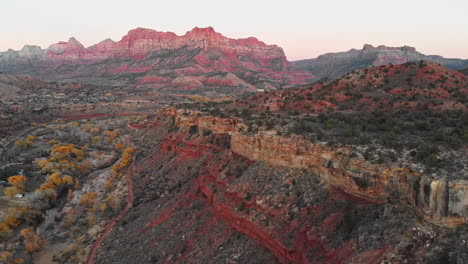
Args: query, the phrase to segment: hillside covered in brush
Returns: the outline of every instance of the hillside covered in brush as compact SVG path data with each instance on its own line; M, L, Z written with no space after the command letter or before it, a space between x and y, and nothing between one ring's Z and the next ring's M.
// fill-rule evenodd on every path
M374 146L365 156L376 161L395 160L397 155L404 153L409 160L426 164L436 170L454 171L466 167L459 161L464 160L463 147L468 141L468 117L467 112L468 78L459 72L448 69L435 63L421 62L398 65L390 65L359 69L336 81L325 83L318 83L293 89L267 92L255 94L237 102L205 106L210 114L225 117L234 115L240 117L247 124L247 132L254 133L264 130L271 130L280 135L302 135L314 142L323 142L328 145L339 146L347 145ZM374 151L382 146L393 150L389 152Z
M468 101L467 95L468 91L468 77L458 72L444 67L436 63L422 61L418 63L409 63L398 65L388 65L358 69L335 81L316 84L289 90L274 91L249 97L245 102L257 108L292 112L297 111L303 113L318 113L330 110L342 112L385 110L421 110L428 109L447 110L466 109Z

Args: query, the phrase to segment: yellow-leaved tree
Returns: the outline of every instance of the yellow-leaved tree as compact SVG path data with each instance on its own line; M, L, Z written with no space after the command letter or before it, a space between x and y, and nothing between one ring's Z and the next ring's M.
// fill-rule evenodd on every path
M16 176L11 176L8 178L8 182L14 186L8 187L4 190L5 195L10 196L8 197L13 197L17 194L21 193L25 190L26 186L26 177L23 175L14 175Z
M99 208L100 206L98 201L96 200L98 196L97 195L95 192L88 192L84 194L80 200L80 205L84 206L90 212L96 212Z
M71 176L67 175L62 175L59 171L55 173L51 174L46 182L42 184L40 188L43 190L50 189L56 189L61 186L70 186L74 184L74 180Z
M43 246L45 242L41 240L41 239L40 235L35 233L31 228L26 228L20 231L21 235L24 237L25 241L25 248L27 252L31 254L39 249Z

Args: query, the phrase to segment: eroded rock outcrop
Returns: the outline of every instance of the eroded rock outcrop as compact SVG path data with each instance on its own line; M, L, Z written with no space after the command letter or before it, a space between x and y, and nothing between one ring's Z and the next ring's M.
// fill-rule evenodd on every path
M363 156L357 153L350 147L333 148L319 143L313 143L297 138L286 138L278 136L273 132L267 131L250 136L237 132L232 134L231 148L235 152L252 160L263 160L275 165L309 169L317 173L328 182L349 192L384 202L396 195L409 200L428 220L436 224L453 227L466 222L468 217L468 181L463 179L453 180L440 179L428 177L407 167L394 164L375 164L365 160Z
M443 210L451 210L445 202L447 189L453 188L448 181L427 177L404 166L373 164L363 159L352 147L332 148L327 145L309 142L299 137L282 137L270 132L248 134L239 119L205 116L196 111L167 108L157 112L154 118L136 121L139 128L135 143L139 150L139 160L136 165L138 177L134 177L135 203L129 213L103 243L102 249L97 256L96 263L121 263L125 262L156 263L176 262L267 263L412 263L428 256L428 252L437 250L436 245L445 233L452 241L461 238L450 232L458 229L439 228L420 219L412 207L420 211L427 210L426 214L432 223L436 217L447 218ZM453 258L464 259L463 250L465 245L460 245L459 249L451 250Z
M393 200L407 201L429 221L435 224L448 227L454 227L467 222L468 216L468 179L447 179L426 175L410 168L409 164L399 164L398 162L379 164L368 161L353 146L347 146L335 148L319 142L314 143L298 137L285 137L279 136L273 131L262 131L253 135L245 134L245 126L238 119L206 116L201 117L198 112L183 110L167 109L165 114L174 117L176 126L188 128L193 125L197 126L200 130L205 129L210 130L214 133L229 133L231 137L230 147L233 152L254 161L264 161L276 166L307 169L317 174L328 183L338 187L350 193L383 203Z

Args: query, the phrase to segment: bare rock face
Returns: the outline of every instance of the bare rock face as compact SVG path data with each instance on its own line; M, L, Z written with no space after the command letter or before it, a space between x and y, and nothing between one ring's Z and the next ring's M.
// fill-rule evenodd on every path
M67 61L67 60L71 61L80 59L85 57L86 51L85 47L77 40L75 38L71 38L66 42L61 42L51 45L47 50L46 55L46 59L52 61Z
M391 199L393 195L404 196L423 214L428 221L444 226L453 227L465 223L468 217L468 180L461 179L448 181L444 179L434 179L412 170L407 167L400 167L396 165L376 164L367 161L361 156L355 154L351 147L332 148L321 144L315 144L299 138L286 138L278 136L272 132L261 132L253 136L249 136L235 131L232 135L231 147L234 152L253 160L260 160L283 167L306 168L316 173L332 185L338 186L348 192L372 199L383 201Z
M421 213L428 222L447 227L455 227L467 222L468 216L468 181L464 179L457 179L449 180L426 175L412 169L406 164L401 165L396 163L386 164L379 164L368 161L351 146L335 148L319 143L313 143L299 137L287 137L279 136L273 131L265 131L252 135L245 134L246 128L238 119L206 116L202 117L196 112L172 108L163 110L164 115L174 118L176 126L183 128L195 126L201 131L206 128L214 133L230 134L231 138L230 145L231 151L252 161L263 161L279 167L307 169L320 176L324 181L349 193L360 196L374 202L381 203L391 200L408 200L414 206L415 210Z
M131 211L118 225L118 232L112 232L103 242L101 252L97 255L96 263L161 263L170 261L200 263L413 263L423 258L436 259L438 250L446 241L460 241L467 233L457 234L458 228L451 229L439 228L421 220L414 211L433 223L452 227L467 222L457 211L467 206L462 202L464 183L451 181L422 174L404 166L391 163L386 165L366 161L351 146L334 148L318 143L309 142L299 137L282 137L270 132L251 134L244 133L245 126L238 119L203 116L200 112L182 109L167 108L157 111L155 119L141 126L142 137L138 142L146 158L138 165L140 177L133 177L136 198ZM466 246L456 242L449 248L450 259L465 259ZM202 133L208 129L211 133Z
M26 45L19 51L9 50L0 54L0 61L5 64L10 65L13 67L18 64L27 63L37 60L43 56L43 50L38 46L34 46Z
M308 83L313 76L308 71L291 71L283 50L275 45L268 45L253 37L242 39L234 39L228 38L217 32L212 27L202 28L197 27L181 36L168 32L161 32L150 29L140 28L131 30L117 42L108 39L86 48L74 38L54 44L43 50L38 47L27 46L20 51L11 50L0 54L0 71L11 73L26 73L42 78L53 80L64 80L96 81L112 84L116 77L124 77L125 81L122 85L144 86L157 89L168 88L175 90L222 89L224 93L236 93L248 91L256 91L257 87L265 89L277 89L285 85Z
M239 120L236 118L222 118L210 116L200 116L199 112L195 111L179 110L175 108L167 108L161 110L160 113L165 116L169 116L174 118L174 123L177 127L184 128L188 128L195 125L200 132L204 130L209 130L214 133L232 133L236 128L239 124Z

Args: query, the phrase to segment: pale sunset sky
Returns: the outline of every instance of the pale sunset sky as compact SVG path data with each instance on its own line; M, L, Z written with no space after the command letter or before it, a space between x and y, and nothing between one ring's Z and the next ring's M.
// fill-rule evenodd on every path
M5 51L11 48L17 50L22 48L25 44L38 45L44 48L59 41L65 41L72 37L76 38L87 47L108 38L117 41L131 29L139 27L151 28L160 31L169 31L182 35L196 26L201 27L212 26L217 31L228 37L239 38L254 36L268 44L276 44L284 49L289 60L312 58L324 53L346 51L352 48L360 49L366 43L374 45L400 46L408 45L427 55L436 54L446 57L468 59L468 0L394 0L390 1L362 0L241 0L233 1L211 0L134 0L130 1L116 0L82 0L78 1L62 0L2 0L0 22L0 51Z

